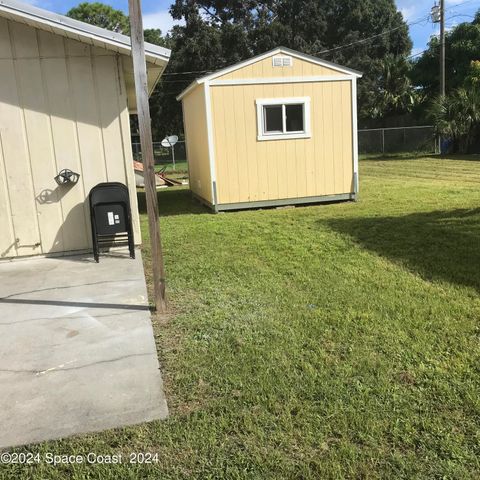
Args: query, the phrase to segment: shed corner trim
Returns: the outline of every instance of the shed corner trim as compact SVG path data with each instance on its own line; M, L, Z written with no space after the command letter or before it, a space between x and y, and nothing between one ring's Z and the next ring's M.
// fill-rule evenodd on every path
M208 151L210 171L211 183L211 188L212 202L215 209L218 201L217 197L216 184L216 175L215 152L214 140L213 133L212 104L210 90L210 84L208 80L204 84L204 95L206 112L207 134Z

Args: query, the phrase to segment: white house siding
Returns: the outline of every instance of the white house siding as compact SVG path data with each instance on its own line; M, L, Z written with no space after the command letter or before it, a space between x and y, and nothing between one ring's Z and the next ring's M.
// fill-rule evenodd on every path
M123 72L119 65L121 58L115 53L75 41L22 24L0 18L0 258L66 252L89 249L91 245L88 194L91 188L100 182L117 181L128 185L130 190L136 242L140 242L140 233L129 129L129 117ZM53 178L65 167L81 174L79 183L70 187L58 186Z

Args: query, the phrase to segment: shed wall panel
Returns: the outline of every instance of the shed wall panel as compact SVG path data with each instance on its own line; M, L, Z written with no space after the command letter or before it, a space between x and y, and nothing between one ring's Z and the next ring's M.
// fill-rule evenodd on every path
M87 249L91 248L88 194L93 185L107 181L118 181L128 185L130 190L136 242L141 241L130 140L126 90L116 56L93 47L18 23L0 19L0 177L0 220L5 227L0 232L0 258L37 254L46 254ZM67 187L57 185L53 177L65 167L81 174L78 184Z
M184 119L184 124L186 139L188 163L189 167L190 187L193 192L210 203L214 202L212 195L210 165L207 124L207 116L205 100L205 91L203 85L197 87L183 99ZM228 169L228 153L226 156L224 167ZM221 128L221 119L219 119L219 128Z
M353 193L352 101L351 81L336 81L299 83L211 86L212 108L218 199L219 203L236 203ZM264 98L282 98L310 96L311 104L311 138L259 141L257 137L257 119L256 100Z

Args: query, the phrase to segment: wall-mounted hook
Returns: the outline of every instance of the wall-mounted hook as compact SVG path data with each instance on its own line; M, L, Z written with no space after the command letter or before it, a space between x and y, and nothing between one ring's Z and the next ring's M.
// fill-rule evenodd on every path
M76 173L71 170L67 169L64 169L60 171L60 172L55 178L55 180L58 185L75 184L77 183L80 177L80 174Z

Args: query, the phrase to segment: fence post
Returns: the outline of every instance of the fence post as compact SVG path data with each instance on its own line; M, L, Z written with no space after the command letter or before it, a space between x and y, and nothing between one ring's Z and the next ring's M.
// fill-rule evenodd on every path
M385 152L385 129L382 129L382 154L386 153Z

